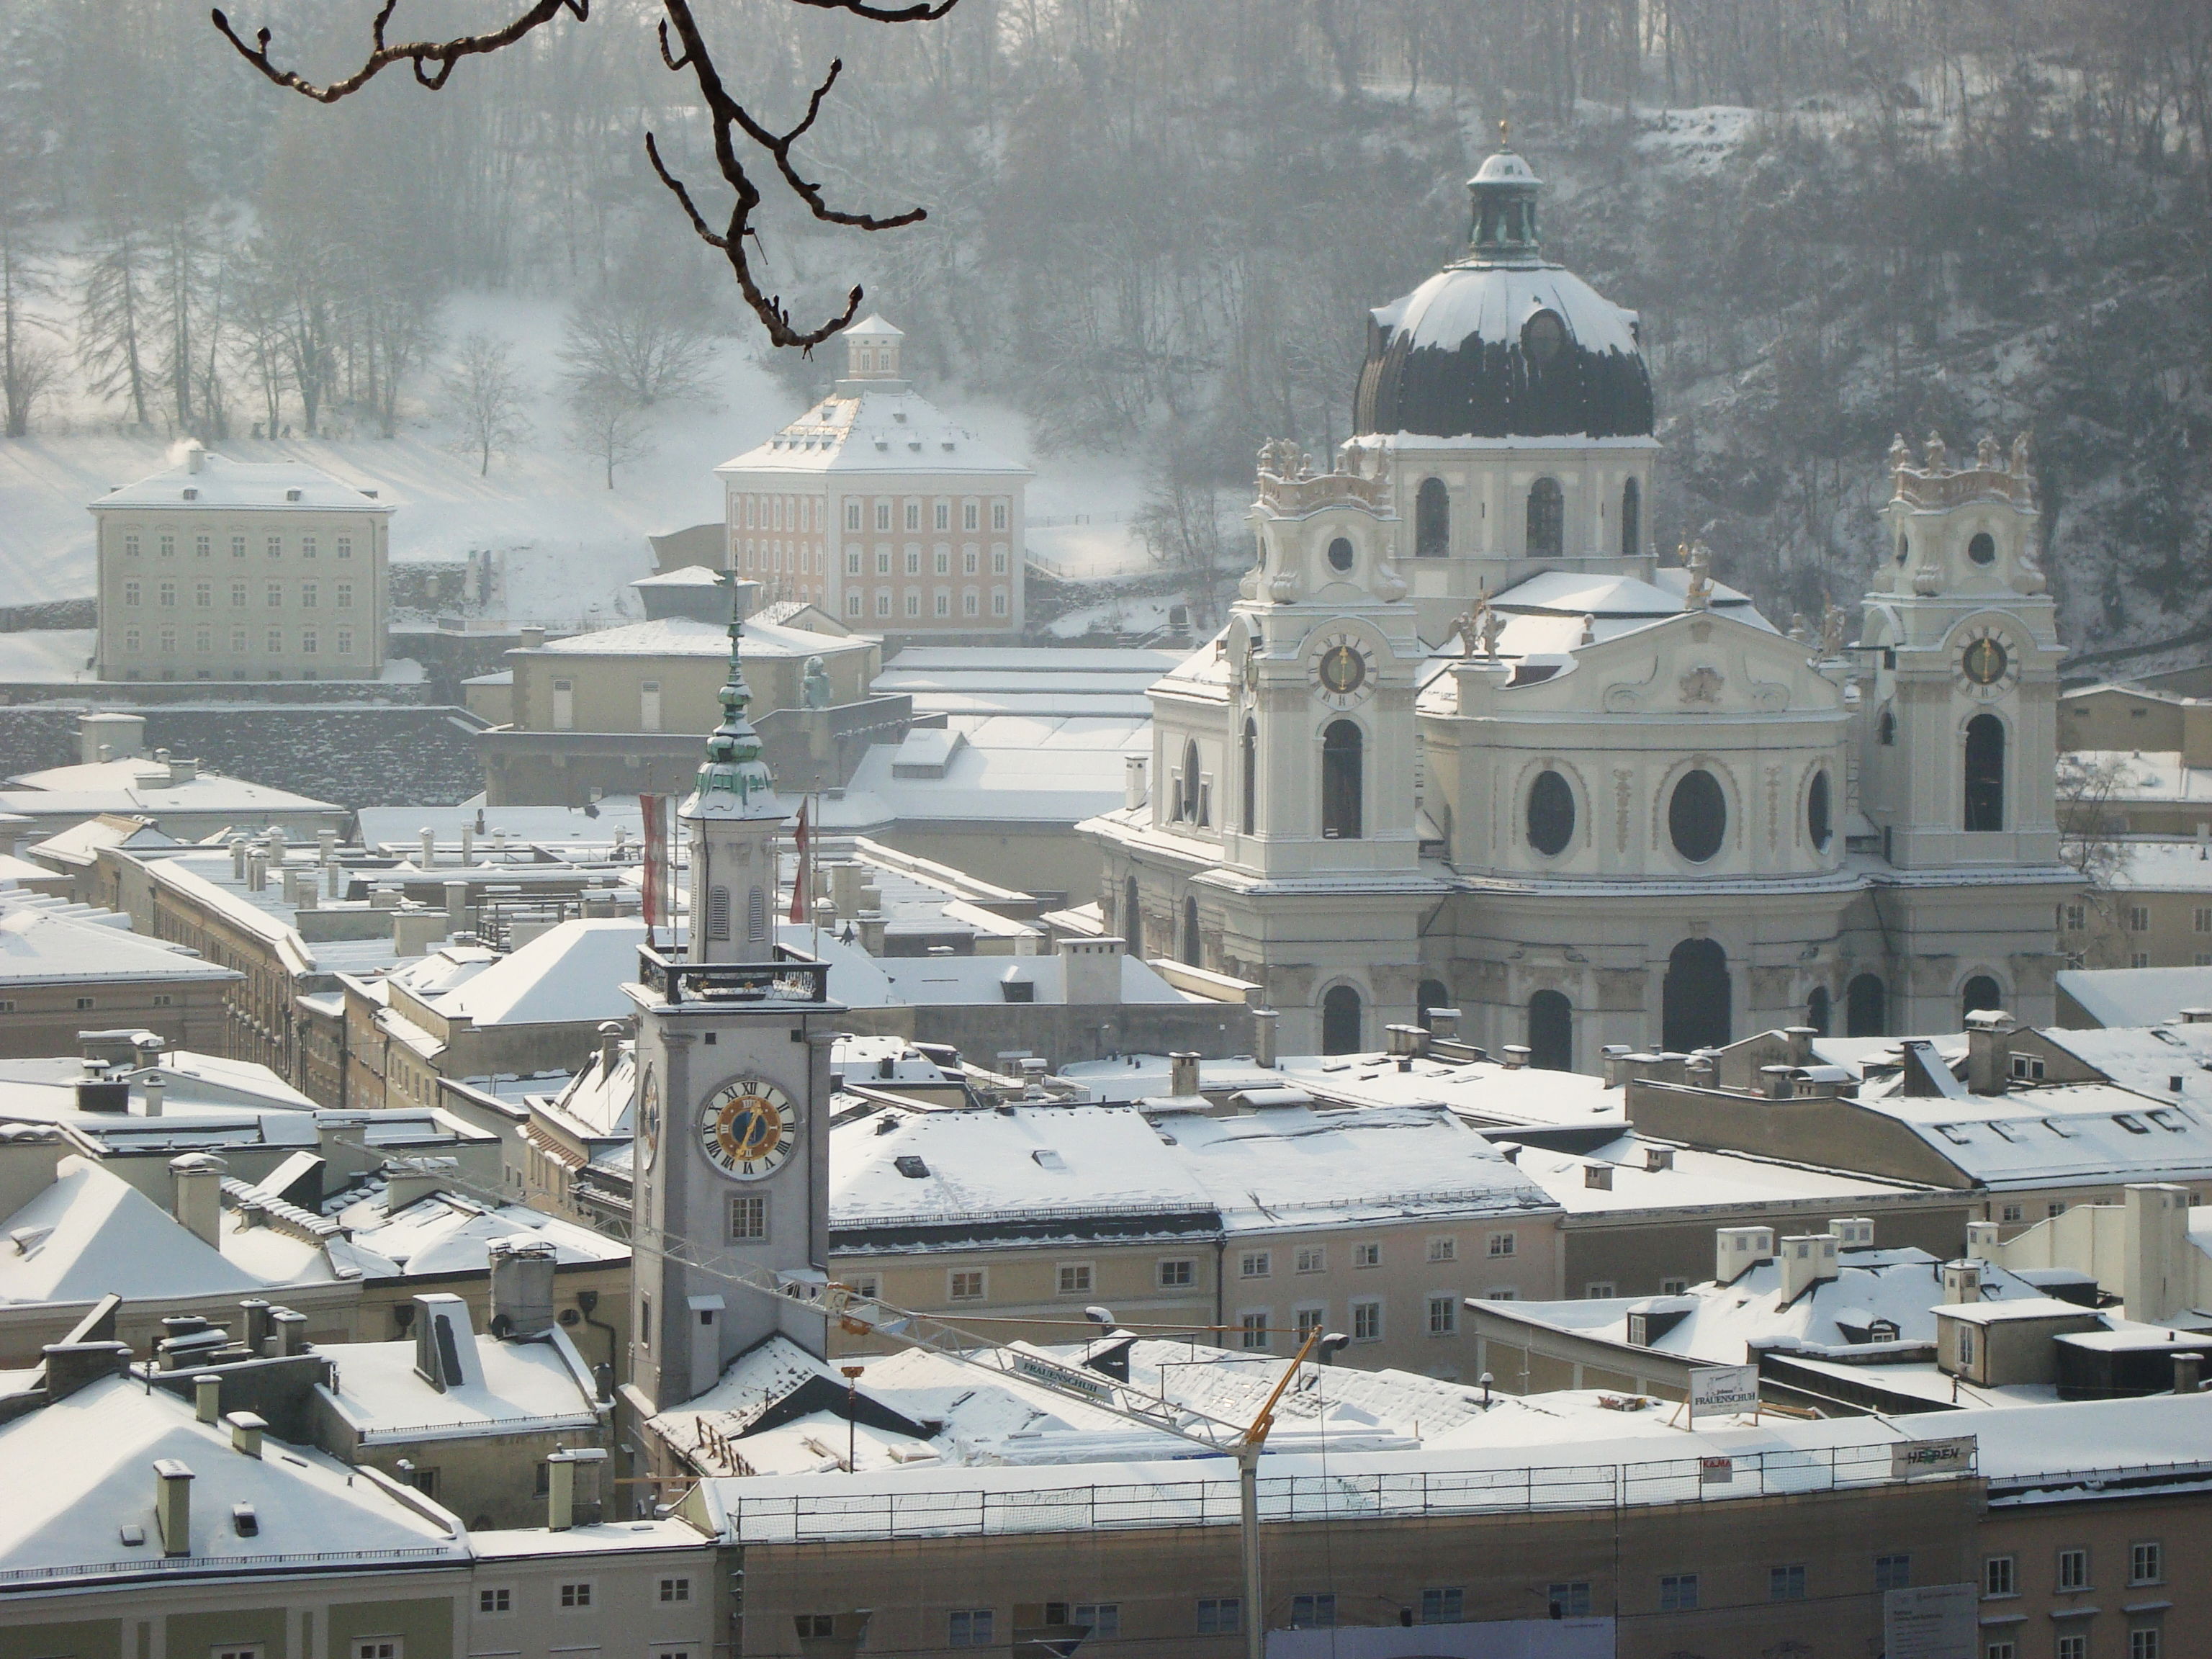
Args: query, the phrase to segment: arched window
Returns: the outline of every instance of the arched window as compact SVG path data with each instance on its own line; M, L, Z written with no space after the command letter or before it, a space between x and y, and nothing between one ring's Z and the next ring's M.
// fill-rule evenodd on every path
M1877 741L1886 746L1895 744L1896 720L1893 710L1887 706L1881 710L1877 719Z
M1420 981L1417 993L1418 1021L1424 1030L1432 1029L1431 1017L1433 1010L1452 1006L1449 989L1441 981L1425 979Z
M1566 849L1572 840L1576 822L1576 806L1571 788L1559 774L1548 769L1539 775L1531 785L1526 805L1526 832L1528 843L1541 854L1555 856Z
M1723 843L1727 823L1727 805L1724 792L1711 772L1699 768L1686 774L1675 785L1668 805L1668 824L1673 846L1684 859L1694 863L1706 863L1717 854Z
M1538 478L1529 489L1526 507L1526 553L1532 557L1559 557L1564 546L1564 497L1560 484L1549 477Z
M1887 990L1883 981L1876 975L1868 972L1853 977L1846 989L1845 1035L1852 1037L1887 1036Z
M1898 540L1895 559L1896 563L1901 566L1907 562L1910 554L1910 545L1909 539L1905 535L1900 534Z
M2005 783L2005 732L2002 723L1994 714L1982 713L1967 721L1964 753L1965 812L1963 827L1968 831L1998 831L2003 829Z
M1632 477L1624 483L1621 497L1620 550L1623 559L1639 556L1641 550L1640 514L1640 487L1638 480Z
M1559 990L1545 989L1534 992L1528 1005L1526 1041L1530 1051L1528 1064L1534 1068L1562 1071L1571 1070L1572 1049L1572 1010L1568 998Z
M709 939L726 940L731 937L731 896L729 889L724 885L711 886L708 896L707 935Z
M1805 1023L1816 1035L1824 1037L1829 1035L1832 1018L1831 996L1826 986L1815 986L1808 996Z
M1969 978L1960 988L1961 1018L1978 1012L1998 1011L2003 1008L2003 993L1996 980L1986 975L1978 975Z
M1356 723L1340 720L1328 726L1323 733L1322 780L1322 834L1326 839L1357 839L1362 837L1363 734Z
M1248 836L1256 833L1257 738L1255 722L1249 718L1244 725L1241 740L1241 817L1243 832Z
M1662 986L1662 1048L1668 1052L1686 1053L1699 1048L1721 1047L1731 1041L1731 983L1724 950L1716 940L1692 939L1680 941L1671 952Z
M1187 966L1200 967L1203 965L1198 904L1194 895L1186 895L1183 906L1181 959Z
M1322 1053L1334 1054L1357 1052L1362 1048L1362 1002L1357 989L1340 984L1326 992L1322 1004Z
M1418 489L1416 501L1416 556L1439 558L1449 556L1450 507L1448 488L1440 478L1430 477L1424 480Z
M1127 954L1143 957L1142 920L1138 881L1132 876L1125 883L1122 906L1121 927Z
M1202 798L1199 753L1194 739L1186 742L1180 786L1178 817L1185 821L1202 825L1206 821L1205 802Z
M1828 772L1824 769L1816 772L1808 791L1806 811L1808 836L1816 850L1825 851L1832 838L1832 803Z

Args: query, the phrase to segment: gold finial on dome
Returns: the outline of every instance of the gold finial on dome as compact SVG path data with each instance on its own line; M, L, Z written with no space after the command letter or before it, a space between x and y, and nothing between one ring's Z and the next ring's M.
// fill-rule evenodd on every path
M1510 129L1508 118L1501 117L1498 124L1498 145L1501 149L1510 149Z

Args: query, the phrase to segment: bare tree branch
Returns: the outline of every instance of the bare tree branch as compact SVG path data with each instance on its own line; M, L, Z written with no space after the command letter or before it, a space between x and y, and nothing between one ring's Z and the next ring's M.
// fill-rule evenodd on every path
M399 0L386 0L372 23L372 51L360 69L349 76L318 87L293 70L279 69L268 55L272 36L267 27L258 30L252 47L240 39L220 7L211 11L211 21L234 47L270 80L323 103L332 103L360 89L385 69L402 61L410 63L418 82L432 91L441 88L461 58L489 54L514 44L566 11L580 21L587 21L590 0L541 0L498 30L441 41L414 41L395 46L386 44L386 31Z
M802 175L793 161L793 147L813 127L843 70L842 59L834 60L797 124L781 133L763 125L727 89L694 16L690 0L665 0L657 36L663 64L672 72L691 71L714 125L715 165L735 198L727 220L719 231L708 222L688 186L667 167L653 132L645 135L648 160L702 240L724 253L747 303L777 346L795 346L805 354L851 324L865 292L854 285L842 311L810 330L797 328L780 296L763 291L751 264L759 235L752 220L763 198L738 152L738 133L769 156L787 188L822 222L872 233L917 223L927 217L921 207L886 216L831 208L818 183ZM359 69L345 78L318 85L271 61L270 30L260 29L251 46L238 35L220 8L211 13L214 25L244 58L272 82L327 105L349 96L394 63L409 62L420 85L439 90L462 58L486 55L515 44L564 12L587 21L591 0L539 0L500 28L480 34L391 45L386 33L399 0L385 0L372 25L372 51ZM886 23L930 21L948 15L959 0L915 0L905 4L874 4L872 0L792 0L793 3ZM672 24L682 51L671 48Z

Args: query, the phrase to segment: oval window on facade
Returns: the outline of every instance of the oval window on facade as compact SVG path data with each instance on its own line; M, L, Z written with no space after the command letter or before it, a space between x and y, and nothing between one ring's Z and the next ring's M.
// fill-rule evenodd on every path
M1978 566L1986 566L1993 563L1996 556L1996 548L1993 537L1987 532L1977 533L1970 539L1967 549L1968 558Z
M1540 774L1530 787L1526 806L1526 834L1530 845L1546 856L1555 856L1565 850L1571 842L1576 823L1576 805L1571 788L1559 773L1548 769Z
M1346 538L1337 538L1329 544L1327 553L1328 561L1333 568L1340 572L1348 572L1352 567L1354 561L1354 551L1352 543Z
M1816 773L1809 787L1807 800L1807 827L1809 838L1816 849L1825 851L1832 838L1832 801L1828 773L1824 769Z
M1680 856L1695 864L1711 860L1723 846L1727 823L1727 803L1722 787L1710 772L1700 768L1686 774L1675 786L1668 806L1668 825L1673 845Z

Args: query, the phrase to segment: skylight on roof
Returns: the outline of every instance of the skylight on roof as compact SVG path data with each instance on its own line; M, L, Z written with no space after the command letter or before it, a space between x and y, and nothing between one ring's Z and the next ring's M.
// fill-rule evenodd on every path
M1962 1146L1969 1144L1969 1138L1962 1125L1954 1124L1938 1124L1934 1126L1938 1133L1954 1144Z
M2141 1135L2149 1134L2149 1128L2139 1119L2129 1114L2113 1114L2113 1121L2131 1133Z

